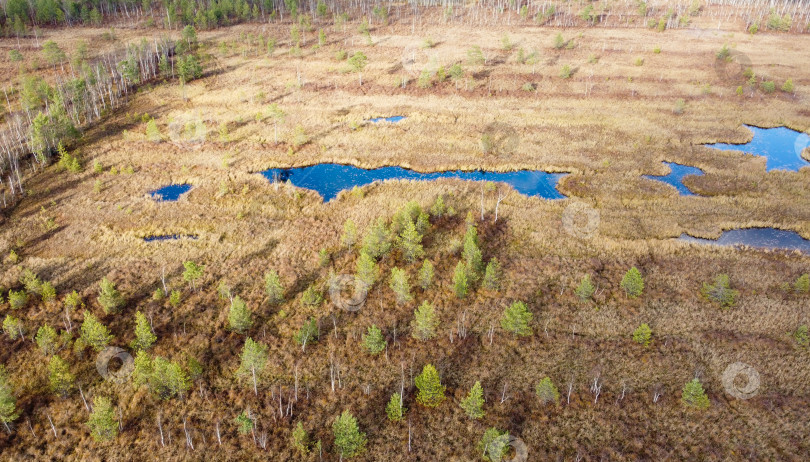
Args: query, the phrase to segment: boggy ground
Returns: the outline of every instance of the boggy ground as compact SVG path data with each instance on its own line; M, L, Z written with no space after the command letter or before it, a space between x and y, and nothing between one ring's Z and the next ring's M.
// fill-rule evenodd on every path
M712 238L723 228L758 225L781 226L809 237L807 199L810 170L766 173L763 159L700 147L701 142L746 142L744 123L809 129L806 35L743 34L729 31L516 28L512 30L426 29L411 37L409 27L372 29L373 47L349 25L344 34L327 29L328 45L313 52L310 32L300 60L286 57L288 26L253 26L200 33L208 56L206 76L182 89L173 84L143 90L126 108L90 130L76 147L86 165L83 174L71 175L52 167L28 178L29 196L5 216L0 233L3 255L15 248L22 261L3 263L3 287L15 287L24 267L55 284L60 298L75 289L124 346L131 342L135 310L151 315L158 340L153 353L181 360L194 355L206 369L185 400L158 401L147 390L101 381L91 353L64 352L87 396L108 395L121 410L123 431L113 443L93 443L86 428L87 414L78 393L60 400L47 392L47 361L32 341L1 339L0 359L13 376L23 413L11 435L1 432L0 449L14 458L96 460L295 459L289 436L297 420L324 445L324 460L338 460L332 449L331 422L344 409L351 409L370 439L363 460L475 460L475 445L487 427L498 426L526 442L530 460L685 460L802 460L807 458L808 355L788 334L808 321L808 298L783 287L808 269L810 258L797 254L713 248L669 240L683 232ZM465 301L454 298L451 280L468 210L480 222L480 184L450 180L375 184L324 205L315 193L270 184L255 172L271 166L307 165L325 160L366 166L401 165L419 170L536 168L571 172L559 188L573 199L550 201L509 193L493 219L496 192L485 195L486 218L479 225L485 260L496 256L504 267L504 288L496 294L478 288ZM324 286L329 271L353 274L357 252L339 248L342 223L350 217L363 233L376 217L389 217L411 199L428 208L440 194L457 210L456 217L435 219L425 239L425 254L435 263L438 285L398 307L386 282L391 266L405 267L414 282L417 267L392 254L381 263L383 276L358 313L344 312L328 299L318 310L300 306L300 294L311 282ZM215 288L223 279L254 309L255 323L248 335L269 344L272 358L261 378L258 397L233 375L245 337L226 330L228 304L217 297ZM470 44L481 45L490 64L463 67L476 79L421 88L401 62L405 48L433 36L443 64L464 60ZM725 43L749 56L755 72L781 83L792 77L796 94L735 91L742 82L722 80L714 70L716 52ZM428 362L439 367L449 399L436 410L417 405L411 379ZM707 173L685 183L706 197L679 197L673 188L640 176L663 173L662 159L698 166ZM736 360L753 365L762 382L755 398L741 401L726 393L720 376ZM503 307L517 298L526 301L534 316L532 337L515 340L497 325ZM437 306L441 321L437 338L423 343L408 336L414 307L427 298ZM575 200L593 205L601 218L594 235L577 237L563 226L564 209ZM699 297L700 286L725 272L740 295L738 305L726 312ZM481 154L481 133L495 121L520 135L514 151ZM129 301L120 314L105 316L95 300L96 284L104 275L115 281ZM43 323L63 325L62 301L47 305L31 302L17 313L30 331ZM713 405L706 411L688 411L679 402L681 386L696 375L703 381ZM457 405L475 380L481 380L487 400L484 420L471 422ZM266 451L235 431L234 416L248 406L258 417L258 431L269 434ZM405 373L409 420L399 424L388 423L383 408ZM389 340L388 354L373 359L360 350L360 335L373 322L381 327ZM267 269L277 269L287 285L286 302L277 307L265 303L261 279ZM291 336L311 314L321 319L321 341L302 352ZM156 203L146 192L172 182L189 182L195 187L177 203ZM560 407L542 407L533 393L535 383L549 375L564 395ZM646 283L643 297L628 300L618 286L623 273L635 264ZM338 49L364 51L370 59L361 79L333 58ZM518 47L540 51L537 66L519 65L499 44L504 31ZM184 291L179 308L150 300L165 267L168 286ZM275 36L280 42L272 58L241 43L245 32ZM195 292L181 280L182 261L205 263L206 276ZM600 287L593 302L581 303L572 292L585 273ZM631 342L631 331L644 321L654 329L653 343L647 349ZM167 140L156 144L146 139L142 114L153 116ZM286 408L298 371L299 395L292 418L279 416L279 392ZM166 233L197 234L200 239L145 243L141 237ZM362 125L369 116L407 115L408 119L393 125ZM329 378L330 356L341 366L343 387L333 393ZM274 118L264 116L271 102L285 111L276 144ZM554 50L551 43L558 31L576 44L572 49ZM185 447L183 418L193 434L195 450ZM577 69L569 80L557 76L564 63ZM158 414L169 437L161 446L157 428ZM321 247L332 255L327 266L317 264ZM132 165L135 173L112 175L108 170ZM604 385L597 401L590 388L595 378ZM458 336L459 321L470 331L465 339ZM216 421L223 432L221 447L215 438ZM202 120L204 132L184 128ZM536 92L520 90L526 82L536 83ZM104 165L105 173L93 172L94 160ZM46 416L53 418L58 437L52 433ZM83 317L72 312L74 330ZM672 111L683 98L683 113Z

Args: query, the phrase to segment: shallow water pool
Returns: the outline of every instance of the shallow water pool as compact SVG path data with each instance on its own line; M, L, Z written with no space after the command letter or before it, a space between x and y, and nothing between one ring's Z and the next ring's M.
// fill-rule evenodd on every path
M260 173L269 180L285 182L289 180L294 186L313 190L319 193L326 203L336 197L341 191L364 186L376 181L399 179L422 180L428 181L443 178L457 178L462 180L504 182L509 184L522 194L529 196L536 196L548 199L561 199L566 197L555 188L565 173L552 173L536 170L523 170L511 172L453 171L422 173L396 166L382 167L374 169L365 169L349 165L325 163L305 167L282 169L269 169Z

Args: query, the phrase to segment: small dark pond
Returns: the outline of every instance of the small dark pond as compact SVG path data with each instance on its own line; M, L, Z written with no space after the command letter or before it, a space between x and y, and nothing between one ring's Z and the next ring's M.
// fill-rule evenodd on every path
M332 200L341 191L364 186L376 181L399 179L422 180L433 180L441 178L457 178L462 180L504 182L509 184L522 194L529 196L537 196L547 199L561 199L566 197L555 188L565 173L551 173L535 170L523 170L511 172L453 171L422 173L396 166L382 167L374 169L363 169L355 166L327 163L305 167L282 169L269 169L260 173L271 181L290 181L294 186L314 190L322 196L325 202Z
M163 241L169 240L188 239L193 239L195 240L199 237L195 235L173 234L168 235L162 235L148 236L143 238L144 242Z
M189 191L193 186L189 184L173 184L149 192L154 199L161 201L177 201L181 195Z
M392 116L390 117L381 117L369 119L368 121L373 123L384 122L396 123L406 118L405 116Z
M797 232L783 230L772 228L747 228L724 231L718 240L698 238L684 234L681 235L679 239L684 241L727 246L732 246L743 245L758 248L776 249L797 250L810 254L810 240L803 239Z

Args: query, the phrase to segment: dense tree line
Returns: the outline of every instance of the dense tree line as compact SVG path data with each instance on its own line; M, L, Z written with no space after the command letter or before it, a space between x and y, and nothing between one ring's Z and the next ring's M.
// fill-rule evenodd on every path
M101 56L92 63L84 59L66 71L62 65L65 53L57 54L50 61L61 66L63 70L57 74L55 85L51 86L40 77L22 74L21 78L20 107L10 115L5 129L0 135L0 147L5 155L0 165L0 174L7 177L7 182L12 195L22 191L20 162L28 153L33 153L35 164L45 165L49 162L61 143L68 142L78 134L77 128L100 118L103 114L116 107L124 100L133 86L141 82L154 78L158 75L160 57L171 53L173 45L167 41L155 41L151 43L144 41L139 44Z
M9 113L6 117L6 124L0 132L0 182L4 187L3 205L13 200L23 191L21 168L27 162L36 167L47 165L58 155L60 164L69 171L80 171L82 167L78 159L70 155L64 147L79 135L81 128L97 120L127 101L129 95L137 85L158 79L178 78L182 84L201 76L202 68L196 53L196 32L192 26L183 29L182 40L176 43L168 39L143 40L90 60L86 59L86 47L81 46L68 58L55 42L49 40L43 44L43 53L47 62L57 70L54 84L50 85L42 77L21 73L19 84L19 106L12 106L7 98Z
M689 26L692 17L702 14L707 2L703 0L682 0L656 4L642 0L628 0L606 3L519 0L481 0L470 6L457 0L424 0L402 3L391 0L308 0L7 0L3 9L3 31L9 36L25 34L28 27L50 25L100 25L104 20L145 21L151 24L178 29L190 24L200 29L211 28L252 20L270 21L274 20L315 21L331 18L338 22L351 18L372 22L387 23L391 20L410 22L454 22L483 25L518 22L557 26L596 26L602 24L626 27L649 27L661 30ZM711 1L713 8L708 14L713 18L728 19L733 15L743 19L748 27L801 32L807 30L810 13L804 2L787 2L775 3L767 0L749 1L742 5L738 0Z
M330 9L325 2L310 3L297 0L106 0L8 0L4 5L2 19L5 34L9 36L25 35L31 26L53 26L100 25L105 19L140 20L145 18L155 24L171 28L181 28L186 25L194 25L199 28L211 28L251 20L283 19L285 15L295 20L300 13L308 13L313 16L325 17Z

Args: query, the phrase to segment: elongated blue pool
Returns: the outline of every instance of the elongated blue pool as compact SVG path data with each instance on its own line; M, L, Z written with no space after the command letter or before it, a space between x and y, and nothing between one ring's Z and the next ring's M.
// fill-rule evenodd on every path
M381 181L399 179L422 180L427 181L442 178L456 178L461 180L503 182L509 184L522 194L550 199L561 199L566 197L557 190L557 183L566 173L552 173L536 170L524 170L509 172L463 171L459 170L453 171L422 173L396 166L383 167L372 169L365 169L349 165L330 163L324 163L305 167L281 169L269 169L260 173L272 182L280 181L284 182L289 181L295 186L316 191L321 195L324 201L328 202L337 196L341 191L370 184L375 181Z
M679 239L685 241L726 246L732 246L743 245L756 248L775 249L798 250L804 253L810 254L810 240L804 239L797 232L783 230L772 228L743 228L724 231L718 240L698 238L683 234Z

